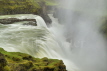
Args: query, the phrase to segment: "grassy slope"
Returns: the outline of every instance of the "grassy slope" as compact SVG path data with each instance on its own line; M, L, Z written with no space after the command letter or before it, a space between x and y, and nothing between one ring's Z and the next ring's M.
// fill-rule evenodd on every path
M45 57L46 58L39 59L41 58L35 58L27 54L16 52L8 52L4 51L1 47L0 49L0 68L2 71L36 71L34 70L41 71L66 71L65 65L63 64L62 60L53 59L49 59ZM4 58L1 54L1 52L4 56ZM5 58L5 60L2 59Z
M45 2L46 5L51 5L49 6L56 5L55 1L53 0L0 0L0 14L10 14L23 13L38 13L39 11L40 8L41 10L41 3L44 2Z
M40 9L40 7L38 3L34 0L1 0L0 3L0 12L3 13L3 12L8 14L11 13L17 13L15 12L19 13L23 13L21 12L28 13L33 12L31 13L36 12L37 12L38 9ZM35 5L34 3L35 1Z
M44 0L44 2L45 2L47 6L54 6L58 5L58 2L57 4L55 0Z

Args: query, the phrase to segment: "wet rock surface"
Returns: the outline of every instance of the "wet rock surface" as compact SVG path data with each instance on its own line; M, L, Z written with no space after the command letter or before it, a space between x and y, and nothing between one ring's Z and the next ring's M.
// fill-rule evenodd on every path
M3 18L5 19L0 19L0 23L3 24L12 24L16 22L28 21L28 23L24 23L24 25L30 25L37 26L37 23L35 19L24 19L12 18Z

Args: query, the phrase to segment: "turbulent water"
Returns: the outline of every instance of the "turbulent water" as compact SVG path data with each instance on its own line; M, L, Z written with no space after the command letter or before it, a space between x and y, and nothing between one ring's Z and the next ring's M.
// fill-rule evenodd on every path
M67 39L70 43L70 50L67 52L71 52L71 53L67 55L70 56L69 59L74 62L79 69L79 71L107 71L107 46L105 40L102 35L99 31L102 24L102 23L107 15L107 4L106 6L107 1L105 0L79 0L81 1L75 0L61 0L61 6L65 8L65 13L63 13L64 17L64 19L63 24L65 25L64 30L64 34ZM58 11L60 12L59 14L64 11L64 10L62 11Z
M12 15L8 16L1 16L1 18L9 17L26 18L29 16L29 18L35 18L37 21L37 25L39 26L23 25L24 22L18 22L13 24L5 25L0 24L0 47L1 47L8 51L18 51L30 54L36 57L45 57L43 56L53 57L58 56L59 58L59 54L56 54L55 51L56 50L58 49L54 48L55 47L59 48L58 44L57 43L54 39L54 37L49 31L47 27L45 22L44 21L40 16L32 15ZM59 53L61 51L60 49Z
M35 15L27 14L24 15L23 14L19 15L10 15L0 16L0 18L9 18L11 17L23 19L24 18L28 18L32 19L32 18L37 20L37 24L38 26L24 25L22 24L26 22L17 22L12 24L6 25L4 25L0 24L0 47L4 48L6 51L15 52L20 52L27 53L33 56L41 58L44 57L59 59L63 59L65 63L70 70L74 70L75 68L75 67L71 61L67 59L67 55L69 55L65 52L70 49L66 48L63 47L69 47L69 43L65 41L66 39L61 35L63 34L62 30L63 26L59 24L58 25L57 19L53 18L51 14L50 16L53 21L52 27L53 25L53 27L48 28L46 25L46 24L43 19L39 16Z
M99 1L101 0L95 1L97 0L84 0L79 1L75 0L67 0L63 2L67 4L61 4L64 5L67 9L67 11L65 13L65 19L62 25L58 23L58 20L54 18L53 17L51 14L49 15L52 20L53 21L51 26L49 27L47 27L45 22L44 21L40 16L30 14L22 15L24 14L18 15L12 15L4 16L0 16L0 18L15 17L22 19L25 18L32 18L37 20L37 24L38 26L23 25L24 22L18 22L13 24L5 25L0 24L0 47L1 47L8 51L16 51L30 54L31 55L37 57L44 57L53 58L62 59L66 65L68 71L107 71L107 48L106 43L102 35L99 31L100 25L101 27L102 18L105 14L105 0Z

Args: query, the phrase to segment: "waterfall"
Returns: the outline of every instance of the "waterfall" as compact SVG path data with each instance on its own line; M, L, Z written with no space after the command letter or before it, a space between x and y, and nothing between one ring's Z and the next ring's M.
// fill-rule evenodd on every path
M38 58L46 57L50 58L59 59L63 60L66 65L67 65L67 69L71 69L68 71L76 71L76 65L75 67L74 63L67 59L67 57L69 53L69 52L67 53L65 52L69 50L69 48L68 48L70 44L69 43L64 40L67 40L63 37L62 33L63 34L62 30L64 26L59 24L57 20L58 19L53 18L51 14L50 16L53 21L52 26L49 28L47 27L45 22L44 21L40 16L29 14L20 14L22 15L18 14L20 15L8 15L0 16L0 18L17 18L22 19L26 18L31 19L36 19L37 23L38 26L24 25L22 24L25 22L17 22L12 24L4 25L0 24L0 47L3 48L7 51L12 52L20 52L29 54L35 57L40 57ZM67 48L64 48L65 47Z
M69 50L64 53L66 53L71 52L68 55L68 59L69 59L75 63L75 64L79 69L79 71L106 71L107 69L107 47L105 38L102 35L99 31L102 24L103 19L107 16L107 9L106 0L79 0L81 1L75 0L61 0L60 2L62 7L65 9L61 10L61 8L58 14L60 19L61 18L63 20L62 22L64 26L64 29L61 31L64 31L63 35L65 36L67 40L70 44L70 48ZM64 18L64 19L62 18L63 16ZM61 16L60 14L61 12Z
M60 47L57 44L57 42L55 42L54 37L48 30L46 24L43 19L39 16L30 14L22 14L20 15L12 15L0 16L0 18L6 18L10 17L11 19L11 17L23 19L24 18L32 18L36 19L37 23L38 26L23 25L23 22L19 22L12 24L4 25L0 24L0 47L1 47L8 51L12 51L27 53L33 56L38 57L50 57L50 58L54 56L58 56L60 55L55 53L55 49L56 50L58 49L54 48L53 47L57 46L55 47ZM49 50L52 48L54 49L53 50ZM54 54L53 53L56 54L56 55L52 55ZM52 53L50 52L54 52ZM57 45L54 45L55 44Z
M26 18L31 19L36 19L37 23L38 26L23 25L23 22L19 22L12 24L4 25L0 24L0 47L4 48L7 51L17 52L21 52L29 54L35 57L39 57L40 58L45 57L59 59L63 60L66 66L68 71L106 71L107 69L107 56L106 43L104 39L100 33L99 34L99 29L101 21L101 19L104 15L102 14L105 9L106 8L100 7L99 8L99 4L101 3L101 6L104 2L97 1L100 2L100 3L96 5L94 7L94 3L91 1L85 0L78 1L78 4L76 0L68 0L63 2L67 4L65 7L68 8L66 12L64 14L66 15L63 24L59 24L58 20L51 15L49 15L52 20L52 24L51 27L47 27L45 22L44 21L40 16L30 14L22 15L24 14L18 15L12 15L0 16L0 18L3 18L16 17L20 19ZM89 7L92 2L92 10L91 8L87 8ZM90 2L90 4L86 4ZM86 3L81 3L84 2Z

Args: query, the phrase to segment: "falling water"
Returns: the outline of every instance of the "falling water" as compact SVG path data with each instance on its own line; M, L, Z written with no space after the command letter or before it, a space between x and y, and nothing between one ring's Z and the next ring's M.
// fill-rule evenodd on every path
M69 47L70 44L69 43L64 40L66 40L64 36L63 38L63 33L61 29L63 28L63 26L59 24L58 25L58 21L50 15L51 19L53 20L52 27L48 28L46 25L46 24L43 19L39 16L30 14L23 14L19 15L10 15L0 16L0 18L17 18L22 19L26 18L31 19L36 19L37 23L38 26L24 25L22 24L26 22L17 22L12 24L4 25L0 24L0 47L4 48L6 51L15 52L21 52L29 54L35 57L40 57L38 58L46 57L51 58L64 60L64 62L67 66L67 68L73 71L75 71L76 67L71 61L67 59L67 55L69 55L65 53L65 52L70 49L68 48L63 48L65 47Z
M17 15L1 16L0 18L14 17L18 16L17 17L21 19L26 18L32 18L37 20L37 24L38 26L23 25L23 22L18 22L13 24L5 25L1 25L0 23L0 47L1 47L8 51L16 51L30 54L31 55L37 57L42 57L55 58L62 59L66 65L68 71L106 71L107 69L107 53L105 41L101 34L99 32L100 23L102 22L101 18L106 15L105 14L106 9L105 2L106 4L105 0L83 0L79 1L75 0L66 0L61 2L63 2L62 6L63 5L66 9L67 7L67 11L63 14L67 15L62 17L65 17L64 21L62 25L58 23L57 19L53 18L51 14L50 16L53 21L52 24L52 26L48 28L46 25L46 24L43 19L39 16L35 15L21 15Z
M70 50L66 51L67 52L71 52L68 55L68 59L69 59L74 62L76 66L81 70L78 71L107 71L107 46L105 40L102 35L99 31L102 24L102 22L105 16L107 16L107 4L106 6L107 1L105 0L79 0L81 1L75 0L61 0L61 7L65 8L62 11L61 8L58 14L62 13L62 14L60 18L62 19L61 17L65 17L64 18L62 22L64 25L64 34L63 34L66 38L69 43L70 41ZM63 12L64 11L64 13L61 12Z

